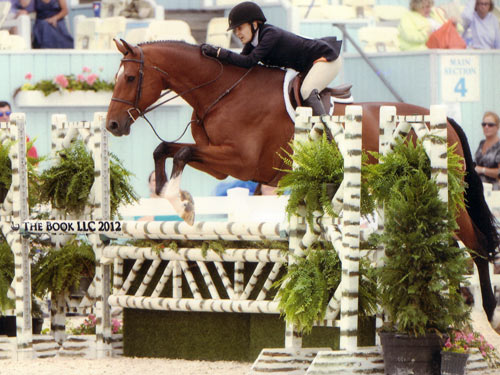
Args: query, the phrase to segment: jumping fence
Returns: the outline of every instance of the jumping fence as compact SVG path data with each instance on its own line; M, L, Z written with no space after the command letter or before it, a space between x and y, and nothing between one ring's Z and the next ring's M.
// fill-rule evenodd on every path
M96 275L81 306L92 306L94 300L98 324L95 345L97 357L112 356L111 308L118 310L125 308L178 311L223 312L279 314L277 297L270 290L287 263L299 256L315 241L321 238L332 243L342 262L342 281L329 303L325 320L316 325L340 328L340 355L350 353L358 368L370 368L377 373L382 371L379 349L360 350L357 343L359 260L364 250L360 250L361 128L362 112L359 106L347 106L346 115L320 119L311 115L310 109L298 109L295 140L317 139L328 126L344 158L344 179L332 201L338 217L318 216L311 227L303 217L292 217L289 224L280 222L196 222L193 227L181 222L121 221L114 233L107 228L98 228L89 235L94 247L97 262ZM18 319L17 357L31 349L30 302L29 261L26 257L29 251L28 240L11 229L17 225L27 225L31 233L41 232L28 219L28 207L18 208L21 203L27 203L20 193L27 190L25 160L15 155L25 155L24 142L17 142L18 149L12 154L13 170L13 183L2 208L2 230L12 246L16 258L16 312ZM89 207L84 217L61 220L60 213L53 210L51 220L73 224L73 230L66 230L64 235L86 232L77 223L87 227L90 222L109 220L109 174L107 142L103 114L97 114L92 124L68 124L64 117L53 117L53 151L65 146L78 134L84 139L93 156L96 169ZM412 128L419 137L434 135L424 138L424 145L431 161L432 172L440 188L440 198L447 202L447 171L446 146L446 116L443 107L434 106L430 116L397 116L394 107L382 107L380 113L380 153L388 153L397 137L406 136ZM286 326L284 351L296 359L295 370L314 374L318 367L332 365L332 353L316 350L304 361L301 336L292 325ZM201 247L201 240L258 241L289 241L289 253L278 249L226 249L223 253ZM200 241L200 246L179 249L167 248L160 251L152 247L139 247L102 243L100 233L112 238L180 240ZM16 139L24 139L24 123L21 115L5 130ZM268 371L274 364L261 365L267 356L263 352L253 367L254 372ZM125 259L134 262L129 273L124 276L123 267ZM54 326L61 326L62 310L54 314ZM382 249L372 253L373 261L377 262L381 255ZM65 241L60 232L54 239L55 243ZM113 289L110 289L111 265L113 265ZM245 272L250 272L248 283L244 283ZM37 223L44 229L50 221ZM383 230L383 220L379 220L379 229ZM130 288L133 283L139 286L134 290Z

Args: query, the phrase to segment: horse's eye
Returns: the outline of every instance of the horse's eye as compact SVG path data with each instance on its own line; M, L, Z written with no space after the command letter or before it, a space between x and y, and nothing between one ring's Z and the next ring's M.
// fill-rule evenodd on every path
M135 78L135 76L128 76L127 79L128 82L133 82Z

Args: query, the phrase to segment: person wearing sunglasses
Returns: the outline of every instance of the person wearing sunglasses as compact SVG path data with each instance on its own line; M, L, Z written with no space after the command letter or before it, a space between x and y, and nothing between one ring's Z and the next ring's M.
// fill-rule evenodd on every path
M464 31L463 36L467 43L467 48L480 49L500 49L500 28L498 20L493 14L492 12L494 8L493 0L468 0L463 12L462 13L462 20L464 24Z
M10 120L10 116L12 112L11 107L9 102L5 101L0 101L0 122L9 122ZM36 149L34 145L32 145L27 152L27 156L33 158L38 158L38 154ZM28 136L26 138L26 142L27 142L31 141L30 140Z
M498 177L500 170L500 140L498 133L500 122L500 118L496 113L488 111L484 113L482 123L481 122L485 139L481 141L475 155L476 166L475 169L483 182L490 183L493 185L493 190L500 190L500 186Z

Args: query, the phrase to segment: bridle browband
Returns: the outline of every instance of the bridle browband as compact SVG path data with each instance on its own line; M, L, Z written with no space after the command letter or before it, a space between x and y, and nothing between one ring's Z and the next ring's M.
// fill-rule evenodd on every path
M140 117L144 118L150 126L155 134L162 142L166 142L158 134L149 120L146 118L145 114L170 101L180 96L182 96L190 92L213 83L221 77L223 72L223 65L218 59L210 57L219 63L220 67L220 70L217 76L211 80L189 89L179 94L177 94L155 105L149 107L143 111L138 107L142 92L142 86L145 66L143 49L139 46L135 46L139 49L140 55L140 59L126 58L124 57L120 62L133 62L139 64L139 79L134 102L120 98L112 97L111 101L121 102L132 106L126 111L134 122ZM249 73L254 68L250 68L247 72L234 83L230 88L225 91L211 104L207 108L201 117L201 118L196 115L197 119L189 122L181 135L173 142L177 142L185 133L190 124L195 121L202 123L208 113L221 99L232 91ZM151 68L168 77L169 74L156 66L154 64ZM173 91L169 89L160 95L160 99ZM137 117L133 118L132 111L137 111Z

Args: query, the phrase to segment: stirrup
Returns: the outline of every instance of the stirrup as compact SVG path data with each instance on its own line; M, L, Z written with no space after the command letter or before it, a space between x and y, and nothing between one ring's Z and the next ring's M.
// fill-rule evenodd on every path
M315 116L319 116L327 114L322 102L321 101L319 93L317 89L313 89L310 94L308 98L303 101L304 105L305 105L312 108L314 117Z

